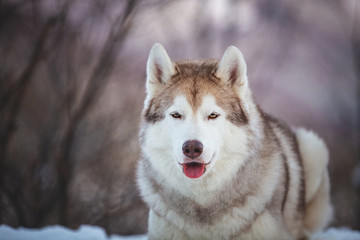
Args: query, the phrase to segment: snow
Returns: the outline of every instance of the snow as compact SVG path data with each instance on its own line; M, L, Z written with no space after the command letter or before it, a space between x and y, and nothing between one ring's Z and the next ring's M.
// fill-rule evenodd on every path
M83 225L77 230L72 230L58 225L50 226L40 229L19 228L15 229L6 225L0 225L0 240L36 240L41 239L64 240L143 240L147 239L146 235L122 236L115 235L107 236L105 232L102 228L95 226ZM314 235L310 240L360 240L360 232L351 230L346 228L330 228L325 231Z
M50 226L40 229L19 228L15 229L11 227L4 225L0 225L0 240L37 240L41 239L64 240L143 240L147 239L146 235L122 236L115 235L107 236L105 232L102 228L96 226L82 225L78 230L74 230L58 225Z
M312 236L311 240L360 240L360 233L359 231L355 231L345 228L329 228L324 232L318 233Z

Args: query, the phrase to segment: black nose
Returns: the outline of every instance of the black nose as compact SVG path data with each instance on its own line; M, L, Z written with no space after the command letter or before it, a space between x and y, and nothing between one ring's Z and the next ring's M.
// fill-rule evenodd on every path
M187 141L183 144L182 149L185 156L192 159L199 157L202 153L203 149L203 147L202 143L196 140L190 140L192 141Z

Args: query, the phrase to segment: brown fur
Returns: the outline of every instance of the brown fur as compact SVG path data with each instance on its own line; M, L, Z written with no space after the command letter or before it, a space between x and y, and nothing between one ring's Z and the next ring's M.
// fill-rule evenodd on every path
M144 115L145 119L148 123L154 123L163 119L164 117L162 114L167 107L171 104L175 95L181 94L188 96L188 100L195 112L201 104L202 97L207 94L213 95L217 100L217 104L228 112L228 119L235 125L240 126L247 123L248 119L243 109L242 103L234 89L229 87L221 82L219 78L215 74L218 67L218 63L212 60L208 60L201 63L188 62L186 61L176 63L175 68L176 73L173 75L168 84L164 85L157 95L151 101Z

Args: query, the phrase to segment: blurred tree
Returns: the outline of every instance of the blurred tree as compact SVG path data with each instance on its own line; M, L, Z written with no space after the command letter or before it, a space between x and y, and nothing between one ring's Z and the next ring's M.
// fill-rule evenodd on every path
M357 80L357 126L356 131L359 132L360 130L360 6L359 2L355 2L352 30L351 41L353 53L353 58L355 73ZM356 174L355 178L357 179L356 185L358 193L357 216L357 228L360 229L360 148L359 150L360 142L360 138L358 134L354 144L357 146L356 158L358 162L355 174Z
M35 0L31 1L0 1L0 9L1 55L3 56L0 67L0 221L14 226L39 227L52 221L71 226L69 218L69 187L73 178L75 159L72 153L77 145L76 135L84 121L89 118L89 113L94 111L94 106L102 95L117 64L117 58L131 29L138 1L128 0L120 2L99 0L85 3L80 1L48 1ZM99 51L91 49L91 45L83 41L88 35L83 20L91 21L95 30L97 24L105 22L108 29L100 43ZM138 231L145 228L132 226L133 229L123 231ZM29 109L34 114L29 121ZM75 20L80 15L80 23ZM136 193L133 198L140 199ZM109 157L106 153L101 158ZM96 138L91 141L102 141ZM104 130L98 129L98 134Z

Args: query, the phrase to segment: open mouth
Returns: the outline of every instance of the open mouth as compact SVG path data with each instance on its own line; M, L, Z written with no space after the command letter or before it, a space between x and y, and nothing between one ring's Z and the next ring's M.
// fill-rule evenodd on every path
M206 168L205 168L207 164L200 162L188 162L190 163L185 163L181 164L183 167L183 171L186 176L190 178L198 178L202 176L205 172L206 170Z
M206 171L206 166L210 164L214 158L215 154L216 153L214 153L210 161L206 163L204 160L200 159L185 159L185 162L183 163L177 162L183 167L183 171L186 176L190 178L198 178L202 176Z
M183 170L186 176L190 178L198 178L204 174L206 170L205 168L205 164L203 163L194 162L190 162L183 165Z

